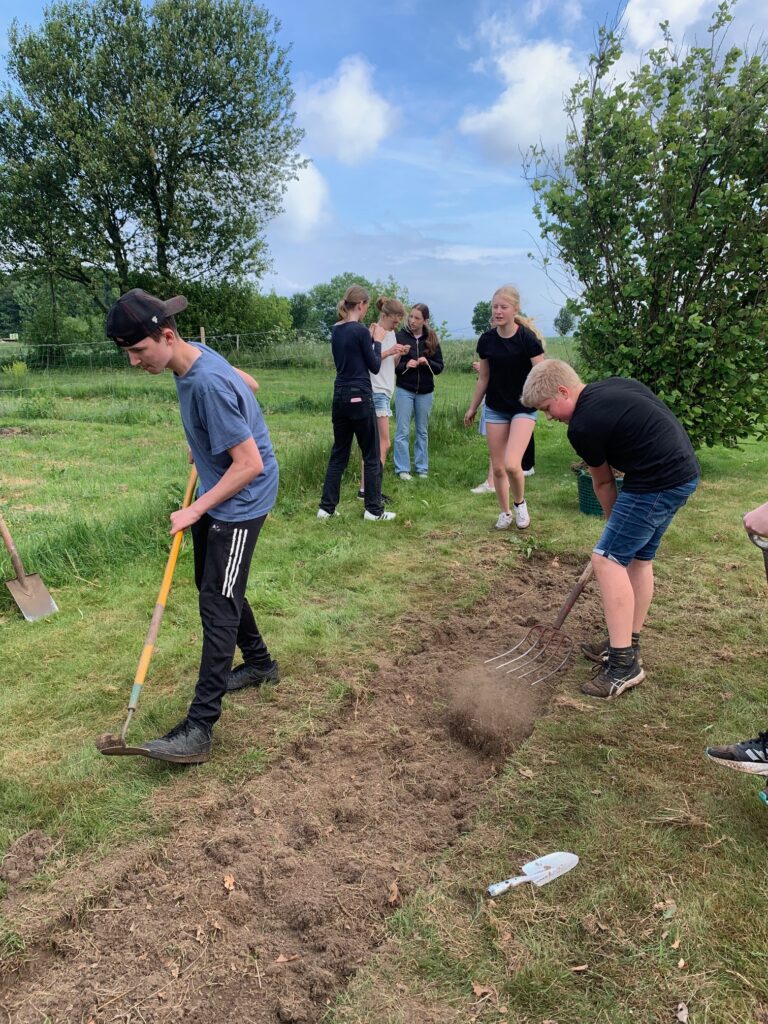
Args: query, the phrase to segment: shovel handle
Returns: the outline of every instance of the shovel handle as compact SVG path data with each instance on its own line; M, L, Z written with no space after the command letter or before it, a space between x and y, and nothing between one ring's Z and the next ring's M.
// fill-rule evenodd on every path
M145 680L162 620L183 537L183 531L179 531L174 536L158 596L137 668L130 696L127 718L121 734L124 741L132 715L137 706L142 686ZM197 471L193 464L182 504L184 509L191 503L197 479Z
M20 584L24 586L26 575L22 561L18 553L10 533L1 514L0 517L0 532L11 559L13 567Z
M509 878L500 882L487 886L486 893L489 897L494 898L505 893L511 889L528 882L532 881L531 877L526 875L522 875Z
M593 567L591 559L572 588L567 597L553 625L554 630L560 629L593 574Z

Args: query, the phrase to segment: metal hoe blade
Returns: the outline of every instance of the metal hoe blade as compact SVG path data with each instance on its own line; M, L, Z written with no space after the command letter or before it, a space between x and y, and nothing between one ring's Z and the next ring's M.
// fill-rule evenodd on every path
M763 556L767 582L768 580L768 537L757 534L747 529L747 531L749 538L757 547L761 549Z
M545 885L561 875L573 869L579 862L578 856L569 852L556 852L542 857L523 865L521 875L509 878L489 886L486 891L488 896L493 897L501 895L510 889L529 882L539 886Z

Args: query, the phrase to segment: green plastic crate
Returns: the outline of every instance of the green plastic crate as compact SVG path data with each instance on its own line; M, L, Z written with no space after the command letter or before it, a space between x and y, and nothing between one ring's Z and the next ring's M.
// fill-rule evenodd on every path
M592 483L591 474L586 470L582 469L577 472L577 477L579 504L579 509L583 514L597 516L603 516L603 511L595 495ZM623 483L623 478L616 478L617 489L620 493Z

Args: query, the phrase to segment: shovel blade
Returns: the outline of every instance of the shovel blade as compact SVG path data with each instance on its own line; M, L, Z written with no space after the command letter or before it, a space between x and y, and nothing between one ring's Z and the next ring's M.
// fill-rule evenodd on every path
M35 621L58 612L58 608L39 575L34 574L6 581L6 585L23 615L27 621Z
M556 852L539 858L524 865L521 870L535 885L542 886L574 868L579 862L578 856L568 852Z

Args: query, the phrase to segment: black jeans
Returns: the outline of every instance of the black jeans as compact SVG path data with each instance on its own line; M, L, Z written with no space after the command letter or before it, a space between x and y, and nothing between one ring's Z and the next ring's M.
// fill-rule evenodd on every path
M195 580L199 593L199 606L203 632L203 644L198 680L193 701L186 717L209 731L221 715L221 706L236 646L240 648L247 663L263 667L270 666L272 659L258 629L251 608L244 596L253 552L266 515L250 520L238 522L223 522L206 514L191 527L194 550Z
M362 454L364 466L364 504L367 511L378 516L384 511L381 493L381 481L382 471L378 430L371 392L365 392L356 387L343 386L335 389L332 408L332 419L334 434L334 443L329 459L319 508L333 514L339 501L341 480L350 458L352 439L356 438Z

